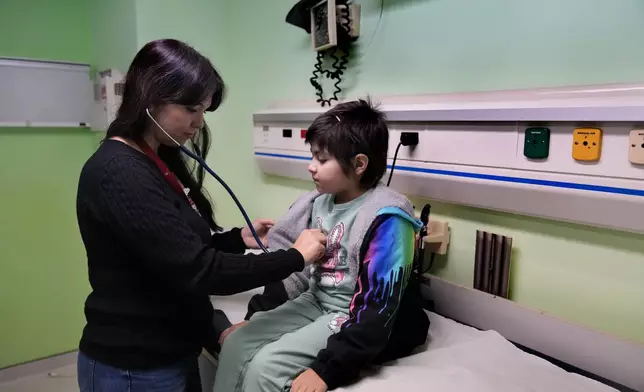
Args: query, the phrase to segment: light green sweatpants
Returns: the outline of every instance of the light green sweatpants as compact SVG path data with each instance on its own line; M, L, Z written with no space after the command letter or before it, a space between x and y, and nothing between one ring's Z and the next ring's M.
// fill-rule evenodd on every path
M320 350L326 347L327 339L339 330L341 324L347 318L346 313L331 312L324 309L312 293L306 292L293 301L289 301L272 311L255 313L246 325L236 330L227 337L221 350L213 392L276 392L289 391L292 381L312 364Z

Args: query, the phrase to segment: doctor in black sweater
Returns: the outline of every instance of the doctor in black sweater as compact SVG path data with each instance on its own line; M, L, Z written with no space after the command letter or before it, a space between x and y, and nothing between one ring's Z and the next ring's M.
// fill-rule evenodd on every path
M182 154L149 118L145 109L173 138L205 157L209 146L209 135L203 117L205 111L214 111L224 99L224 83L209 61L192 48L177 40L161 40L148 43L136 55L127 73L121 106L101 145L84 166L80 176L77 199L78 223L87 254L89 275L92 290L85 303L86 324L80 343L78 363L78 379L81 392L201 391L197 360L202 347L210 348L216 345L218 334L213 325L213 310L209 298L211 294L233 294L279 281L320 258L324 251L325 237L320 231L304 231L290 250L258 255L244 255L245 249L258 247L248 227L222 233L213 217L213 211L202 186L204 177L203 169L189 166ZM268 219L252 223L263 240L272 223Z

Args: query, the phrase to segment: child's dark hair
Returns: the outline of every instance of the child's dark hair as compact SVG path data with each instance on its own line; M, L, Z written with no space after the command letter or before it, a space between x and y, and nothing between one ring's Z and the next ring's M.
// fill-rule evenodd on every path
M325 151L336 159L346 173L353 169L353 158L359 154L365 154L369 160L368 165L361 178L360 184L365 189L375 187L383 176L386 170L389 134L385 115L371 104L370 100L359 100L341 103L317 117L307 131L305 140L307 144L314 145L321 150Z

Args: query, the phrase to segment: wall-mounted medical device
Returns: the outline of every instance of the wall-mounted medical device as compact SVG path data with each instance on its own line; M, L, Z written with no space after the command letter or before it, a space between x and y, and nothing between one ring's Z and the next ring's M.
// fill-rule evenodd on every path
M640 233L644 233L644 168L640 151L644 136L630 131L644 129L644 85L607 85L598 86L436 95L381 97L375 99L388 117L390 128L389 162L390 166L402 132L419 132L419 143L414 148L402 147L398 154L391 186L408 195L501 211ZM308 102L290 102L286 104L277 103L254 114L254 156L262 171L268 174L311 181L307 167L311 155L304 139L306 130L316 116L326 110Z
M644 129L637 129L630 132L629 143L629 160L632 164L639 165L644 165Z
M105 131L114 119L117 111L121 103L123 91L124 79L124 75L116 69L110 68L97 73L94 82L94 119L92 122L92 130Z
M286 22L302 29L311 35L312 47L317 53L316 63L310 83L316 91L317 101L322 107L331 105L331 101L338 101L338 95L341 91L340 85L344 72L347 68L353 44L360 35L360 5L351 0L300 0L291 8L286 17ZM333 82L334 90L332 96L328 98L324 98L323 83L323 78ZM326 65L330 65L330 69L324 69ZM326 64L328 60L334 63Z
M547 158L549 154L550 134L550 129L546 127L529 127L531 128L526 128L524 138L524 154L527 158L538 159L543 159Z
M599 128L578 128L574 130L572 152L573 158L580 161L596 161L600 159L602 142L602 130Z

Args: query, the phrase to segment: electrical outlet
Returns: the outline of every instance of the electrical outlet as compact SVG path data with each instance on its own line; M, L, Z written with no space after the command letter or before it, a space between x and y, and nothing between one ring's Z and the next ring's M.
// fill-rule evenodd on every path
M640 129L638 130L631 130L629 138L629 150L628 159L631 163L640 165L644 164L644 129Z
M582 161L595 161L599 160L601 155L602 135L602 130L597 128L578 128L574 130L573 137L572 155L575 160Z
M267 126L263 126L262 129L263 136L262 143L264 144L268 144L269 142L269 127Z
M404 146L417 146L419 142L419 136L418 132L402 132L400 138L400 143Z
M538 159L547 158L549 154L550 128L538 127L533 127L525 129L524 154L527 158Z

